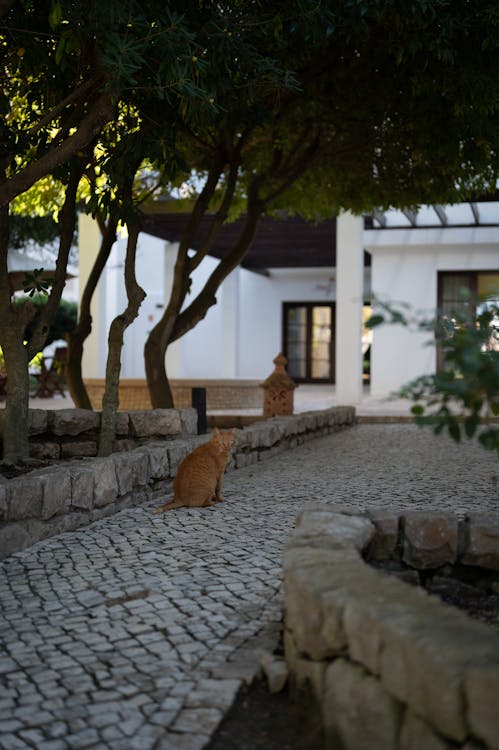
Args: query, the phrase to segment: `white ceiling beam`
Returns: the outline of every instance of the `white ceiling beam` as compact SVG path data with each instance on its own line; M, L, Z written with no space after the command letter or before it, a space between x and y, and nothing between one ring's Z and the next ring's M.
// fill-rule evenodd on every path
M448 219L445 210L443 206L439 204L436 204L432 206L442 226L446 227L448 223Z
M376 209L373 213L373 219L378 223L380 227L385 228L386 226L387 221L386 216L382 211Z
M404 216L408 219L412 227L416 227L417 219L417 212L411 209L404 209L403 212Z
M478 225L480 224L480 216L477 204L478 203L472 202L469 203L474 218L475 224Z

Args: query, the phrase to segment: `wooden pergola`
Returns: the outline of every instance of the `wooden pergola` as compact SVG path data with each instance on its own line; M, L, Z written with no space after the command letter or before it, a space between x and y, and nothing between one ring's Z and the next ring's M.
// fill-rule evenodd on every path
M336 219L329 219L314 223L308 222L299 217L290 217L274 218L265 216L260 219L254 240L242 264L243 268L262 274L267 275L270 268L299 268L320 267L331 268L336 266ZM184 213L151 213L143 216L142 230L156 237L172 242L179 242L188 220L188 215ZM211 256L221 259L231 250L237 240L244 222L242 218L222 226L210 252ZM212 217L208 215L203 218L192 243L192 248L197 249L209 228ZM365 253L365 265L370 265L370 256Z

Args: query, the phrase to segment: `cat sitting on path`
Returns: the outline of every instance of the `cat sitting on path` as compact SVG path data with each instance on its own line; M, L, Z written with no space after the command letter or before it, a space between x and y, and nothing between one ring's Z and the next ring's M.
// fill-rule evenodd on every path
M221 491L222 477L226 466L229 460L231 451L236 439L236 428L232 430L222 432L216 429L209 441L197 447L181 461L173 484L174 496L173 500L162 505L155 509L155 514L178 507L206 507L222 501Z

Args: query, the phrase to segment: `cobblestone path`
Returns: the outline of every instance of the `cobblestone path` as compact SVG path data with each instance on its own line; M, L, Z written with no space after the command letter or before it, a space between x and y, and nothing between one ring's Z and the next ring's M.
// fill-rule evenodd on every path
M54 537L4 561L0 568L0 749L75 750L86 748L121 750L197 750L206 745L245 677L249 679L256 670L259 651L277 644L281 617L280 572L282 549L294 525L297 511L309 501L360 507L430 506L458 511L498 508L497 462L494 456L469 443L461 447L409 425L361 425L309 443L259 464L226 475L224 483L225 504L205 509L180 509L158 516L151 513L155 503L125 511L79 530Z

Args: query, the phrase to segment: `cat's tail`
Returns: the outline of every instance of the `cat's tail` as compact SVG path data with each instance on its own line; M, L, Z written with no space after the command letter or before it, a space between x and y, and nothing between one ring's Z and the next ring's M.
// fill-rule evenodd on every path
M181 507L185 504L177 500L172 500L154 509L154 513L160 513L174 508Z

